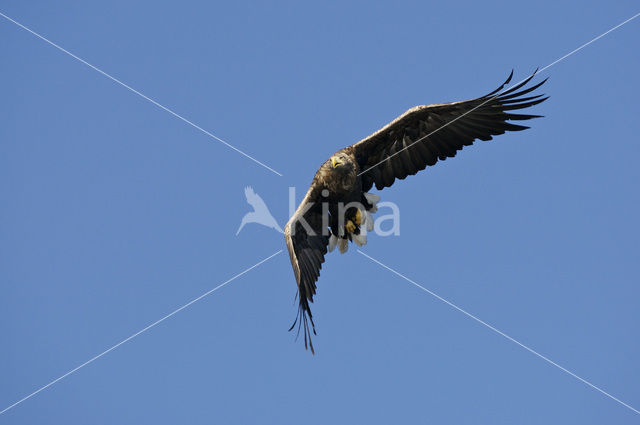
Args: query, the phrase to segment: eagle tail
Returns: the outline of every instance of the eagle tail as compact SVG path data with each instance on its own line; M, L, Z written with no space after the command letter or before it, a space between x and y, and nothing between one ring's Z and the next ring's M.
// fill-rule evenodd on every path
M330 252L332 252L334 250L338 242L338 237L337 237L333 234L332 233L329 239L328 250Z
M380 200L380 196L373 194L365 192L363 194L366 200L371 206L372 207L367 209L367 211L371 213L375 213L377 210L377 204Z

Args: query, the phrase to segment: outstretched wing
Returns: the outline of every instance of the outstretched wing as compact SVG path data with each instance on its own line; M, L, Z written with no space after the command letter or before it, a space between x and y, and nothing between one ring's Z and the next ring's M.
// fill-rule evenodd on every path
M309 305L313 300L313 296L316 292L316 284L327 248L329 238L327 229L322 226L322 210L318 194L320 188L315 179L300 205L285 227L285 238L298 288L299 308L297 317L290 329L298 325L298 332L303 328L305 343L305 348L309 347L314 352L311 340L311 332L315 333L315 328Z
M514 71L499 88L484 96L472 100L414 107L377 132L346 149L352 150L360 166L363 190L368 191L374 184L378 190L391 186L396 178L402 179L449 157L453 157L465 146L471 145L476 139L487 140L506 131L520 131L529 127L506 122L512 120L527 120L541 116L510 113L510 111L526 108L542 102L548 98L541 95L522 97L542 85L546 80L527 88L523 88L533 77L535 73L519 84L501 93L500 92L511 80Z

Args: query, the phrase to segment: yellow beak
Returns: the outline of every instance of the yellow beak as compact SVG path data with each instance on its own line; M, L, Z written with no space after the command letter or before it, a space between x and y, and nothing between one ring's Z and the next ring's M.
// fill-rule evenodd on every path
M336 157L332 157L331 160L333 168L335 168L339 165L342 165L342 162Z

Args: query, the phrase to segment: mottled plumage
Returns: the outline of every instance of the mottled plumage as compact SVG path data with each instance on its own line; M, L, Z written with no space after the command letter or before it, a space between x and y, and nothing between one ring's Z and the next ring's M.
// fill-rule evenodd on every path
M531 107L548 99L542 95L523 97L543 84L546 80L527 88L523 88L535 74L510 89L500 93L512 77L513 72L498 89L482 97L465 101L414 107L378 131L356 143L337 152L320 167L300 205L285 227L284 233L298 287L299 305L298 316L291 329L297 324L304 332L305 345L313 349L310 336L315 329L309 305L316 291L316 282L329 245L332 249L337 245L343 253L349 241L366 242L366 227L373 226L369 215L376 210L377 195L367 193L374 186L379 190L392 185L396 179L403 179L440 161L455 156L458 151L478 139L486 141L507 131L520 131L530 127L507 122L541 117L537 115L516 114L510 111ZM338 205L352 202L360 204L341 211Z

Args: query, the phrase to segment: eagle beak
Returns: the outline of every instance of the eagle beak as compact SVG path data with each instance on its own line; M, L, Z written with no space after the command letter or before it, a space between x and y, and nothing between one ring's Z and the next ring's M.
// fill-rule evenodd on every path
M332 157L331 160L333 168L335 168L339 165L342 165L342 163L338 158L334 157Z

